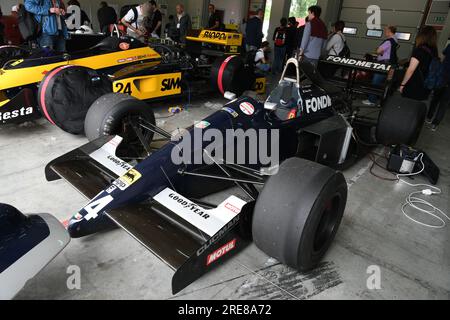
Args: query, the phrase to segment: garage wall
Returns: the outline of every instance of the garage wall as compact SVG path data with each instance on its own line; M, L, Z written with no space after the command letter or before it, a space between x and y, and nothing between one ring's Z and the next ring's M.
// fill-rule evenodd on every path
M375 39L366 37L367 26L366 24L368 16L366 10L371 5L378 5L381 9L381 23L383 27L390 24L398 26L398 32L411 32L412 36L410 41L400 41L399 58L407 58L410 56L418 29L421 24L426 7L427 1L422 0L343 0L340 18L346 22L347 26L358 28L358 33L354 36L347 35L348 43L353 55L362 57L365 53L374 51L379 45L382 39Z
M233 23L234 24L240 24L243 18L244 18L245 12L242 12L242 4L240 0L212 0L209 2L215 5L216 9L225 11L224 12L224 23L227 24Z

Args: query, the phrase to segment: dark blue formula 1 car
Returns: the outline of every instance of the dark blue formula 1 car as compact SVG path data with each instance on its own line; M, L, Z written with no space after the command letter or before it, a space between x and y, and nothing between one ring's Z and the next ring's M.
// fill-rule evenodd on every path
M347 197L347 186L344 176L338 170L353 163L361 152L361 141L375 143L373 136L382 144L413 143L418 137L424 118L423 106L396 98L384 107L377 121L358 117L358 111L348 106L339 89L326 84L311 65L291 59L287 64L280 82L264 104L246 96L237 99L228 93L233 100L218 111L178 135L172 135L155 125L153 113L143 102L122 94L109 94L96 101L90 109L85 125L87 136L92 142L53 161L46 168L47 181L63 178L92 201L70 219L68 230L73 238L81 237L118 225L175 271L172 281L172 292L177 293L205 273L234 255L253 241L263 252L300 271L306 271L315 267L324 256L336 234L345 210ZM211 139L189 139L197 134L206 134L211 130L223 133L233 130L267 132L266 141L261 134L240 149L232 140L214 141L225 150L222 154L211 152ZM238 186L243 195L231 195L216 205L205 201L205 197ZM278 163L267 163L259 156L251 161L252 156L269 145L277 147L271 149L272 156L276 153ZM237 156L245 154L243 162L224 157L230 150ZM401 115L408 125L389 125Z
M0 300L9 299L13 298L24 286L28 280L32 278L52 260L69 243L70 238L67 232L61 223L54 217L49 214L35 214L25 215L12 206L4 204L0 204Z

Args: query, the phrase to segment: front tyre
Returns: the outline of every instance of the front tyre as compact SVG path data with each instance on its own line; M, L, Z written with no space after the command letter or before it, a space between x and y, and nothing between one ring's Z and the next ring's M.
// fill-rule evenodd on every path
M252 233L255 244L265 253L283 263L302 272L315 268L329 248L336 234L344 213L347 197L347 185L342 173L316 163L297 158L291 158L281 164L278 174L269 178L256 202L252 225Z
M149 147L153 139L154 133L147 128L155 125L155 118L153 110L146 103L128 95L116 93L109 93L97 99L90 108L87 114L84 127L87 138L92 141L102 136L109 135L118 135L122 137L123 141L118 151L118 156L122 156L139 158L146 154L146 147Z

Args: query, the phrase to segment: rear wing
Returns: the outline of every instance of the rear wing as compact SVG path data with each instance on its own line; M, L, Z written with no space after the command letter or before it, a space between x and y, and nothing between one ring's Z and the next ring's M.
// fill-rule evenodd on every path
M120 208L104 211L105 215L116 224L122 228L175 272L172 281L172 292L175 294L218 265L222 263L248 245L251 241L250 231L247 226L254 203L248 203L234 196L228 198L215 208L205 208L188 199L169 188L164 188L149 201L133 204L128 204ZM119 136L113 137L109 136L101 138L69 153L49 163L46 168L46 179L51 181L62 178L91 200L110 187L112 183L131 169L131 165L116 157L114 152L122 140ZM89 224L96 223L97 219L82 222Z
M208 30L192 30L186 38L186 42L188 51L196 50L194 49L200 50L202 44L208 44L212 45L223 46L225 49L223 53L226 54L235 54L240 53L243 42L243 38L242 34L235 32L227 32ZM215 50L208 50L204 52L208 55L208 53Z

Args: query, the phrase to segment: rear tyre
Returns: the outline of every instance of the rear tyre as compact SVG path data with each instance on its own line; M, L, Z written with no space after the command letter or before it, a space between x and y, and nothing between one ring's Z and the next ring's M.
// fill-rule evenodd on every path
M128 157L142 157L146 152L145 146L149 147L155 134L142 126L155 125L155 118L153 110L144 102L128 95L116 93L109 93L97 99L92 105L87 114L84 127L87 138L92 141L102 136L109 135L118 135L122 137L123 141L117 152L117 156L125 155ZM143 140L139 139L139 134Z
M299 158L293 158L285 161L280 167L278 174L269 178L256 202L253 218L252 227L253 239L258 248L279 261L302 272L310 270L317 266L327 251L334 238L342 219L346 204L347 196L347 184L342 174L322 165Z
M112 91L112 84L106 76L99 75L95 70L85 67L70 65L66 65L57 67L49 72L43 79L39 87L38 96L38 100L40 109L49 122L57 126L68 133L75 134L84 134L84 123L87 112L94 101L101 96Z
M246 67L242 58L238 56L230 56L224 59L217 59L213 64L211 71L211 84L213 89L219 91L222 95L228 91L235 93L237 96L241 96L246 90L252 90L256 79L252 71Z
M417 142L424 124L427 108L425 103L418 101L402 97L400 94L396 94L387 100L383 106L379 117L376 136L378 143L387 146L403 144L409 145L413 145Z

